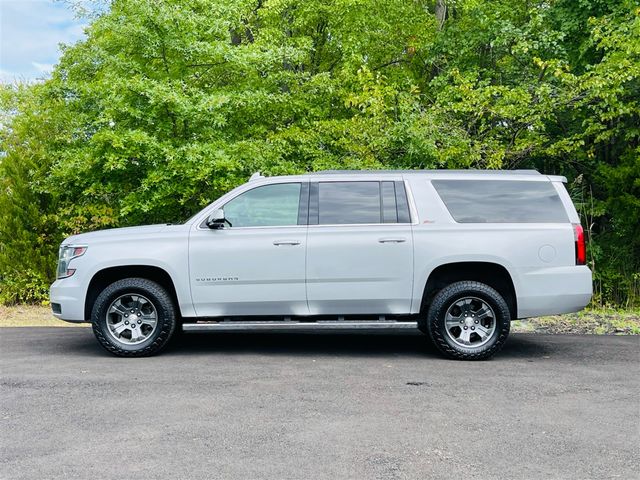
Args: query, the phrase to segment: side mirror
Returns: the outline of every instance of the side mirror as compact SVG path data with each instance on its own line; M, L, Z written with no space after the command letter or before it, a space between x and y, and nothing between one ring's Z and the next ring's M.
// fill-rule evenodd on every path
M207 219L206 224L210 229L220 229L224 227L224 223L228 223L231 225L225 218L224 211L221 209L216 209L211 212Z

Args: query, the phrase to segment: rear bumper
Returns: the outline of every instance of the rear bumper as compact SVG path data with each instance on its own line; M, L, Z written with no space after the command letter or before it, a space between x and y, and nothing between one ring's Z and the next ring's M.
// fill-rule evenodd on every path
M51 285L49 294L51 304L57 304L55 310L52 309L52 314L57 318L70 322L85 322L84 311L84 302L85 294L84 289L73 276L65 279L57 280Z
M566 267L556 267L531 270L520 274L520 283L523 287L517 292L518 302L518 318L523 318L546 315L560 314L580 311L590 302L592 295L592 275L590 269L585 266L570 266Z

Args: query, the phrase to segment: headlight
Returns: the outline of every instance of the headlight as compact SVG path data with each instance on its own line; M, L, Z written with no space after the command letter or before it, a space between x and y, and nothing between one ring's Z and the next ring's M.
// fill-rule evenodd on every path
M68 268L69 262L73 259L83 255L87 251L87 246L73 245L61 245L59 252L59 256L57 272L57 279L67 278L71 276L75 273L75 269Z

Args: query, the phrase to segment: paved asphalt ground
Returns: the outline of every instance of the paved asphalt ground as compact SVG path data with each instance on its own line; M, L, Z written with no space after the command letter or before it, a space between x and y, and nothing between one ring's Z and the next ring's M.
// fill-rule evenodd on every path
M0 328L0 479L152 479L223 478L306 479L487 478L565 479L640 478L640 337L513 335L503 351L491 361L471 363L443 360L419 335L235 334L184 336L159 357L121 360L106 353L95 342L90 329Z

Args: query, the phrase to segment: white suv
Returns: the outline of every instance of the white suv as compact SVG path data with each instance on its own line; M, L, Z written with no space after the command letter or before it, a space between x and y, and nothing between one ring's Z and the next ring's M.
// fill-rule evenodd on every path
M163 349L177 328L187 331L246 330L312 330L417 328L426 333L446 356L462 359L484 359L498 351L507 339L512 319L577 311L588 305L592 292L591 272L585 265L585 243L579 217L563 184L567 179L531 171L330 171L294 176L264 178L257 174L247 183L231 191L181 225L157 225L107 230L68 237L61 245L57 279L49 292L54 316L72 322L91 322L97 339L109 352L124 356L150 355Z

